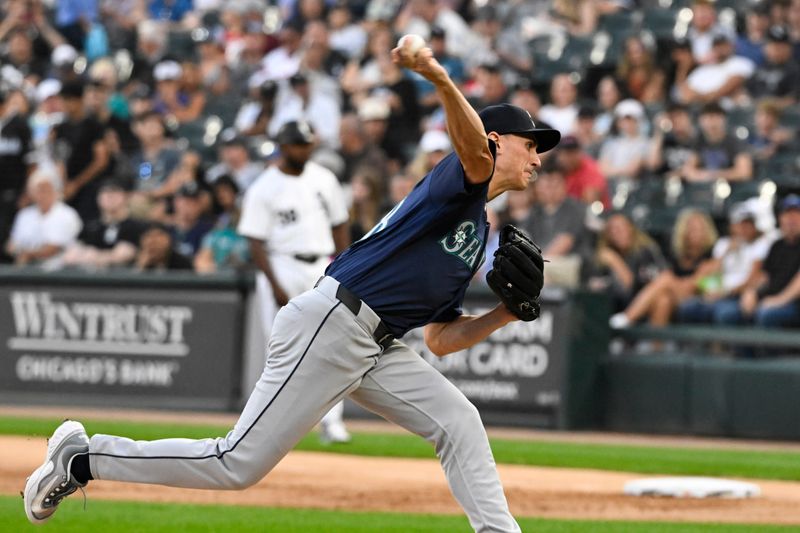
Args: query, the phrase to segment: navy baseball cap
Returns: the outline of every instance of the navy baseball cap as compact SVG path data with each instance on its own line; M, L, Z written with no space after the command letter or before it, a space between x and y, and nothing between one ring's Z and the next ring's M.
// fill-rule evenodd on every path
M501 135L506 134L514 134L534 139L537 144L537 153L543 153L555 147L559 142L561 136L559 131L549 128L537 128L530 114L522 108L506 103L486 107L479 114L487 134L493 131Z
M792 209L800 210L800 196L794 194L790 194L781 201L780 206L780 211L781 213L786 211Z

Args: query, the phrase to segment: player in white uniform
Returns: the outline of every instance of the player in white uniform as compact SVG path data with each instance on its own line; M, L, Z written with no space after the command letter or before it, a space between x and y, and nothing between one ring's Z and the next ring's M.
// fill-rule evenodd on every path
M280 146L281 156L277 165L270 166L246 192L238 232L248 238L252 256L259 270L256 279L257 295L266 337L270 337L273 322L279 309L292 298L310 289L323 274L333 254L341 251L349 245L348 214L343 193L337 179L331 171L309 160L314 147L314 134L306 121L293 121L285 124L277 133L276 140ZM351 439L342 420L343 405L340 401L321 421L321 439L326 442L346 442Z

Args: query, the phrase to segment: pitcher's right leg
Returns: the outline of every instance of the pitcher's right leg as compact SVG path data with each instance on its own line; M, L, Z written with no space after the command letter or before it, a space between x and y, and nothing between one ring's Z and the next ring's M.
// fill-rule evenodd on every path
M374 342L354 320L351 312L338 302L312 289L293 300L279 312L275 322L265 369L235 427L223 438L197 440L175 439L136 442L122 437L96 435L91 438L89 450L91 471L95 479L102 479L208 489L240 489L257 482L317 423L327 411L358 385L362 376L374 363Z

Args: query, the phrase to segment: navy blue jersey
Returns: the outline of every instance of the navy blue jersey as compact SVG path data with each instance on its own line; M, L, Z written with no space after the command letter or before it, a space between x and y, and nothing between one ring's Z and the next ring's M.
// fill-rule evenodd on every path
M325 271L366 302L381 318L398 338L409 330L433 322L450 322L459 316L464 295L473 274L483 262L488 228L485 207L489 181L477 185L469 184L457 155L452 153L441 161L429 174L422 179L408 196L382 219L370 232L337 257Z

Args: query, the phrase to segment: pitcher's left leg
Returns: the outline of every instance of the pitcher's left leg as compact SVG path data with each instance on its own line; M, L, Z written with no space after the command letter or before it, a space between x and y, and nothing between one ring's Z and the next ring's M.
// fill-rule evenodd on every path
M351 398L364 407L432 442L445 472L451 491L466 513L474 530L478 532L519 532L520 528L509 511L485 430L477 410L456 387L412 350L400 342L396 341L380 358L377 365L364 376L360 386L351 394Z

